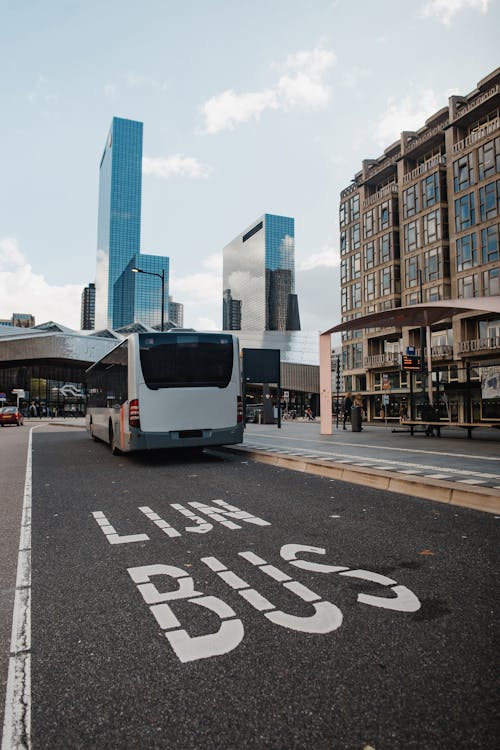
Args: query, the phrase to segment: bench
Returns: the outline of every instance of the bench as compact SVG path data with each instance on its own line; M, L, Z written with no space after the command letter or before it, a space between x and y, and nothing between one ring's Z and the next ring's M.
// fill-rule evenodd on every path
M416 427L422 427L426 430L431 427L435 429L438 437L441 437L441 428L448 427L455 427L465 429L467 430L467 438L472 440L472 430L476 428L487 428L500 429L500 423L472 422L452 422L438 421L410 420L402 419L400 423L403 426L408 426L411 434L413 437Z

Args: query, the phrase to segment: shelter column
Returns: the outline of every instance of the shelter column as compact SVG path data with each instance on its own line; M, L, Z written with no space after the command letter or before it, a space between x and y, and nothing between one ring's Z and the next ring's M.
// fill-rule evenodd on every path
M320 422L320 433L326 435L332 434L332 406L331 361L331 333L324 333L320 335L319 347L320 361L320 409L321 413Z

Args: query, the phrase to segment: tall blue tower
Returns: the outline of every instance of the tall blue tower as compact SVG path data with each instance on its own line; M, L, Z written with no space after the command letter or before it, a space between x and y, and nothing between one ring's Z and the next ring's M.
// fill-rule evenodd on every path
M114 116L100 163L96 283L96 328L118 328L139 320L150 325L158 325L161 318L161 280L148 274L165 272L165 317L168 309L168 281L169 259L162 256L140 255L143 123ZM139 280L131 270L135 267L141 267L145 272Z

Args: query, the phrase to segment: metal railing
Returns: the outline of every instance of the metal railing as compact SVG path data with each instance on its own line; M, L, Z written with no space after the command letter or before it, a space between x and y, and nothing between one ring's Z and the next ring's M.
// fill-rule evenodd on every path
M399 352L387 352L381 354L371 355L364 357L364 365L368 367L374 367L388 365L395 365L399 364L401 356Z
M438 166L442 165L446 165L446 157L442 155L437 155L428 161L420 165L415 169L408 173L403 176L403 183L406 184L412 181L419 176Z
M500 128L500 119L498 118L494 120L468 135L465 139L463 139L452 146L452 153L455 154L465 149Z
M460 354L481 351L487 350L500 349L500 336L491 336L493 337L488 337L459 342L458 347L458 353Z

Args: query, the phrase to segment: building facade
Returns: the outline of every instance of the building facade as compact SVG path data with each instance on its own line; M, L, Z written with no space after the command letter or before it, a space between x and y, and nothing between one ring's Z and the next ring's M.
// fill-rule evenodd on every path
M367 159L340 197L341 300L343 322L386 309L438 300L500 295L499 229L500 225L500 68L478 83L476 90L465 96L454 96L416 132L403 132L399 140L387 147L379 159ZM424 393L426 375L401 370L401 355L412 347L427 360L430 347L434 393L444 418L472 420L500 419L500 398L483 385L500 369L500 320L493 314L467 313L434 326L425 342L420 329L398 328L344 332L342 349L345 391L362 392L370 419L396 418L415 406L409 392Z
M83 289L81 300L81 330L93 330L95 327L95 283L89 283L89 285Z
M268 214L264 214L227 245L223 251L223 329L249 331L288 331L301 330L297 299L295 292L295 242L293 218Z
M30 328L35 326L35 319L33 315L25 313L13 313L11 319L0 319L0 326L11 326L23 328Z
M161 286L159 280L147 275L165 272L165 310L168 305L168 282L169 259L165 257L141 254L140 247L142 172L143 122L114 117L109 132L100 164L98 220L98 238L96 276L96 303L95 328L117 328L141 320L159 325L161 314ZM144 269L144 274L132 274L133 267Z
M184 327L184 307L182 303L174 302L171 296L169 296L169 320L175 327L182 328Z

